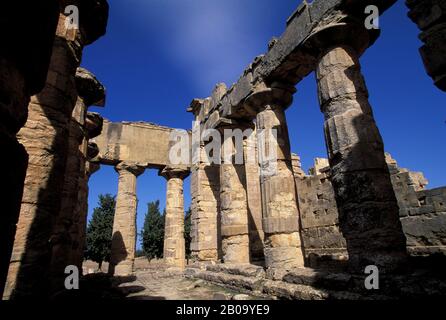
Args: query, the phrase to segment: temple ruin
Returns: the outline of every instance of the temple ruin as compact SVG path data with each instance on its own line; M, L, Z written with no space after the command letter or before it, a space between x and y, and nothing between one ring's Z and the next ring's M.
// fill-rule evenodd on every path
M255 58L234 85L218 84L208 98L194 98L187 108L196 126L183 130L189 138L197 131L215 129L221 136L221 148L235 148L236 142L222 134L227 129L251 130L242 143L241 159L243 163L234 163L222 154L213 154L221 160L219 164L209 163L206 154L209 140L191 141L188 163L174 164L169 157L174 129L143 122L110 122L99 114L87 111L90 106L106 107L106 89L96 76L81 66L82 49L106 34L108 7L107 0L53 0L31 5L41 18L37 21L21 8L22 0L0 4L0 31L7 44L0 49L0 143L7 157L1 157L1 166L8 169L1 182L3 211L0 224L0 293L4 299L52 298L64 291L65 266L74 265L82 270L87 218L88 178L102 166L113 166L119 176L109 272L112 276L128 276L134 273L136 242L137 177L149 169L155 169L167 180L164 250L164 264L188 278L194 278L271 297L294 299L350 299L417 296L445 294L445 284L428 272L415 280L413 260L418 257L433 258L446 255L446 188L426 189L428 182L421 173L402 168L384 149L384 144L374 118L366 82L361 72L360 56L379 38L380 30L364 26L364 7L372 3L383 13L396 1L326 0L302 1L286 22L285 33L269 42L267 53ZM302 170L299 156L291 151L285 110L291 105L300 81L315 71L318 96L323 117L328 159L317 158L308 174ZM420 51L427 73L440 90L446 91L446 2L441 0L407 0L409 17L420 28L423 45ZM191 175L192 219L192 260L187 263L184 233L184 180ZM378 267L386 287L381 292L371 294L363 289L364 269L371 265ZM74 4L82 13L78 28L68 28L66 8ZM272 162L262 152L265 145L274 146L276 172L270 176L261 173ZM411 283L425 279L430 290L412 289ZM259 132L274 129L277 133L275 139L260 136ZM33 52L24 48L23 37L32 40ZM255 161L246 161L254 153Z

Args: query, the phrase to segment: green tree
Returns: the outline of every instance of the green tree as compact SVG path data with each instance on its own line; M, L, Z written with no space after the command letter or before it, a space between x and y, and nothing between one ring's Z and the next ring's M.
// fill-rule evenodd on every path
M142 230L140 234L142 247L146 257L150 260L154 258L160 258L163 256L164 234L165 214L161 215L159 207L159 200L148 203L148 208L147 212L145 216L144 225Z
M186 212L185 216L184 231L185 242L186 252L186 259L188 259L189 260L191 256L190 243L191 245L191 208L189 208Z
M102 195L102 193L99 197L98 207L93 210L92 220L88 223L86 241L87 243L86 258L96 262L99 264L99 269L101 269L103 261L110 261L111 241L112 241L113 223L116 202L114 196L108 194Z

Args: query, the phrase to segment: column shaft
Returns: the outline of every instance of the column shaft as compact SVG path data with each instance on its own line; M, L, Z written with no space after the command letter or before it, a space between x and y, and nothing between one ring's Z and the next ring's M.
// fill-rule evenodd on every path
M363 271L366 265L372 264L394 268L405 258L405 239L398 216L398 208L385 159L382 139L376 125L368 99L368 93L361 72L357 53L353 48L346 46L334 47L322 54L317 67L317 78L320 103L325 118L324 129L332 176L332 180L339 212L339 221L341 230L347 242L350 265Z
M186 263L185 258L184 218L185 214L184 207L183 180L185 175L167 175L167 184L166 207L165 225L164 246L163 256L167 265L184 269Z
M246 184L245 167L243 164L235 164L233 159L224 156L225 150L236 150L232 136L223 139L222 158L222 163L220 166L220 176L221 228L223 259L224 263L242 264L250 262L249 245L248 212L246 192L245 188Z
M80 166L84 160L79 148L83 137L83 131L81 125L81 118L73 118L77 110L73 110L73 115L69 123L67 158L66 166L64 176L64 182L62 191L61 208L51 237L52 253L50 271L51 290L54 293L64 289L65 270L66 266L74 264L71 258L72 237L69 231L74 222L74 213L75 207L78 202ZM78 98L75 109L86 109L82 99Z
M262 223L262 206L260 180L260 174L257 151L257 143L256 132L254 131L252 135L247 139L244 140L244 155L245 163L246 187L248 210L249 237L250 247L250 251L252 260L264 260L264 235Z
M137 176L143 172L142 168L132 165L122 163L115 167L119 175L118 192L116 202L116 206L114 220L109 273L113 275L124 276L132 274L135 256L136 238L136 213L137 207L136 184Z
M27 118L30 96L41 91L45 83L59 12L58 0L38 1L31 1L16 0L14 1L2 1L0 11L0 36L2 43L0 50L0 149L2 153L0 160L0 167L4 168L0 185L1 190L0 199L2 206L0 218L0 298L2 298L12 252L17 223L19 218L24 183L28 161L28 155L23 146L17 140L16 134L24 124Z
M79 181L79 189L78 198L74 213L74 218L73 223L70 229L70 233L72 241L72 245L70 251L72 263L82 270L82 265L84 258L84 251L86 247L86 234L87 226L88 204L88 199L89 189L88 185L91 175L100 169L100 165L98 164L87 161L82 163Z
M46 83L42 92L32 97L28 109L28 120L18 135L18 139L25 147L29 155L29 163L24 186L21 210L16 233L11 263L9 268L5 298L27 296L40 296L49 292L48 270L51 258L51 252L50 239L56 219L60 211L65 169L67 157L69 120L76 101L77 96L74 77L80 61L82 46L78 38L73 42L69 37L74 36L65 29L65 15L61 13Z
M291 157L287 124L283 107L273 104L267 106L257 114L257 130L264 133L263 139L258 139L259 160L261 169L274 167L274 160L269 160L265 155L270 145L277 149L277 165L274 171L267 174L261 173L261 186L263 213L263 228L265 235L265 247L264 251L266 266L270 268L289 268L303 266L304 261L299 230L299 214L297 206L295 183L292 170ZM277 141L268 133L276 129Z
M207 164L202 161L193 165L191 169L191 193L192 197L191 206L192 213L191 222L191 254L193 259L200 261L218 261L221 249L219 218L220 198L219 193L220 183L219 166L215 164ZM205 159L204 154L204 146L200 146L200 151L202 155L201 159Z

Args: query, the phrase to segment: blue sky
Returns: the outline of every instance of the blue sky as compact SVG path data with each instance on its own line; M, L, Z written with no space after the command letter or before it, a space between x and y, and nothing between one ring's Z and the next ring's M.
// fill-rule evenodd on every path
M148 121L175 128L191 128L192 115L185 112L192 98L209 96L216 83L224 82L229 86L236 81L254 57L267 51L267 44L272 37L281 35L285 28L285 21L299 4L300 0L109 0L111 10L107 35L85 49L82 65L96 74L107 88L107 103L105 108L90 108L113 121ZM360 59L370 94L370 101L386 148L402 167L424 172L430 183L430 188L446 185L446 172L444 168L446 121L445 94L432 85L432 81L425 73L418 51L421 43L418 39L418 29L408 18L404 1L400 1L380 18L381 36L375 45ZM314 157L326 157L323 129L323 118L318 105L315 77L313 73L298 85L293 105L286 111L293 151L301 156L304 169L310 168ZM138 180L138 231L142 224L148 201L160 200L163 208L165 201L165 180L154 170L147 170ZM117 193L117 174L112 167L102 166L101 170L94 174L90 181L89 211L96 206L99 193ZM189 178L185 182L185 206L190 205Z

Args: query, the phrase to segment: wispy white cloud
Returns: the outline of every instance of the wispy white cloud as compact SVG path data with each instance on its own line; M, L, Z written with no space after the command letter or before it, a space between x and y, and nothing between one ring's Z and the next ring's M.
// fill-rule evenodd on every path
M125 5L132 11L132 19L136 19L145 30L158 30L162 36L162 41L153 45L158 46L158 50L163 50L164 55L180 72L190 75L190 83L195 86L198 94L207 95L217 82L225 82L229 85L237 80L244 68L255 56L266 50L266 43L259 44L258 38L260 25L265 23L265 19L260 16L264 13L252 9L258 7L258 1L248 0L243 1L237 0L127 0Z

